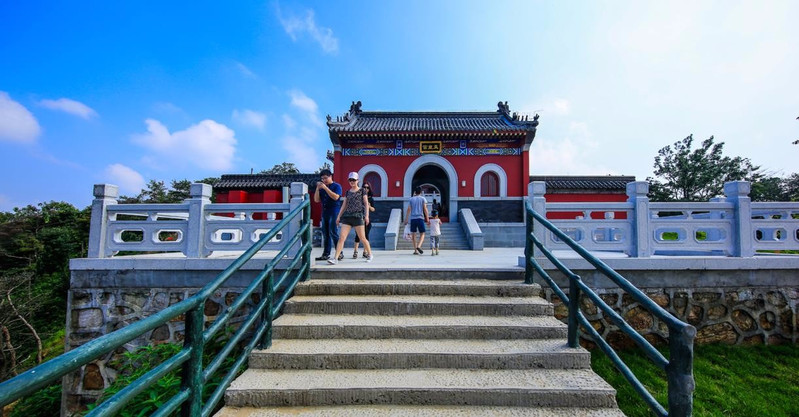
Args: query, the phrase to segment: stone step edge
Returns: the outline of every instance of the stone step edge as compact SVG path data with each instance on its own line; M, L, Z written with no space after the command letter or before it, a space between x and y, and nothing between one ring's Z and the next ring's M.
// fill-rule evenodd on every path
M550 370L516 371L452 370L329 370L311 371L249 369L226 391L225 404L237 406L266 406L292 404L298 405L383 404L495 405L500 406L541 406L564 407L579 405L585 407L612 407L616 406L614 389L592 372L580 370L556 371ZM513 382L508 380L512 372L520 373ZM538 379L532 378L531 372L538 373ZM413 381L411 386L405 381Z
M432 284L427 281L399 280L386 280L378 278L347 281L336 279L317 279L300 283L295 289L295 295L309 296L314 295L382 295L415 296L421 295L438 296L493 297L541 298L541 288L538 284L521 286L517 285L508 285L498 281L492 285L471 285L460 280L453 280L449 282L439 280Z
M471 316L480 315L492 317L513 315L544 316L552 316L555 308L551 305L533 304L490 303L477 304L473 303L401 302L338 302L317 300L315 301L300 301L286 304L283 314L353 315L401 316L461 315Z
M370 353L364 352L342 353L302 353L268 352L254 353L249 357L249 367L253 369L302 369L306 370L337 369L485 369L505 370L514 369L590 369L590 355L579 352L540 352L496 354L459 352L447 353L411 352Z
M224 407L213 417L279 417L283 416L306 417L349 417L355 415L367 417L401 417L414 416L447 417L451 416L456 417L472 416L477 417L495 417L499 416L518 417L625 417L618 408L551 407L514 407L492 406L460 406L386 405L347 405L339 406L281 407L260 408L248 407Z

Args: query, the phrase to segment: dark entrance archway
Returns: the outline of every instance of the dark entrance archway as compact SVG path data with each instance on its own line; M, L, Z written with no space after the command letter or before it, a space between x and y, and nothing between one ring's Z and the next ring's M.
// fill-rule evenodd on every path
M418 186L422 186L429 191L435 188L440 194L440 198L438 202L441 204L441 212L439 216L446 219L449 215L450 182L446 172L439 166L432 164L427 164L418 169L413 176L411 189L414 190ZM428 203L432 203L432 200L428 198Z

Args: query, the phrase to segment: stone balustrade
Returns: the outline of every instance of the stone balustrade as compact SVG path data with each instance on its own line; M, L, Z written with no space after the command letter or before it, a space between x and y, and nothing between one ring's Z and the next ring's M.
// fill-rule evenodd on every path
M649 257L653 255L687 255L751 257L758 251L799 250L799 202L751 202L749 196L750 182L727 182L724 187L725 196L706 202L651 202L647 197L649 186L648 182L632 182L627 185L628 200L624 202L562 203L548 203L545 199L546 187L544 182L532 182L529 187L529 197L534 210L550 218L552 223L589 251L621 252L631 257ZM544 227L537 227L534 233L550 249L570 249ZM564 213L572 219L558 219L554 213Z
M629 257L647 258L656 255L686 255L752 257L758 251L799 250L799 202L751 202L749 196L750 186L749 182L730 182L724 185L725 195L707 202L651 202L647 197L649 186L648 182L632 182L627 185L627 202L592 202L552 203L545 200L546 187L544 182L532 182L529 186L529 198L536 212L547 215L555 225L588 250L625 253ZM171 253L189 258L204 258L218 251L244 251L266 233L301 201L308 187L296 182L284 194L284 203L237 203L215 204L210 202L211 186L204 184L192 184L189 199L177 204L119 204L118 187L106 184L95 185L88 258L107 258L119 253ZM538 227L534 232L549 249L569 249L545 228ZM524 233L522 226L516 227L514 222L497 233L509 236ZM283 236L279 235L264 247L266 251L282 249ZM489 227L484 234L486 245L507 246L496 240ZM559 218L555 213L568 214L568 219Z
M307 184L293 182L284 197L285 203L262 203L246 204L242 203L212 204L210 198L212 190L210 184L191 184L189 199L177 204L118 204L118 186L106 184L95 185L88 254L88 258L107 258L119 253L172 253L190 258L204 258L216 251L245 251L282 220L284 216L299 205L308 194ZM267 251L280 251L288 239L280 233L261 249ZM288 233L298 230L302 215L293 220Z

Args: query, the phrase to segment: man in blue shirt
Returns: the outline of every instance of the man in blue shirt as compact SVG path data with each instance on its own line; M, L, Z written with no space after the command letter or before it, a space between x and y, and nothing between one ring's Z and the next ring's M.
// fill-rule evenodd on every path
M332 180L332 172L327 169L323 169L320 173L320 180L317 185L314 195L314 202L321 202L322 208L321 227L322 231L323 247L323 252L321 256L316 258L317 262L327 260L330 256L331 251L336 245L339 239L339 235L336 223L336 219L338 215L341 204L340 200L342 192L341 186Z
M410 220L410 228L415 255L421 255L424 251L420 248L424 242L425 230L425 223L429 223L429 217L426 205L426 199L421 195L422 191L421 187L417 186L414 191L414 195L409 201L405 222L407 225ZM417 242L416 233L419 233L419 238Z

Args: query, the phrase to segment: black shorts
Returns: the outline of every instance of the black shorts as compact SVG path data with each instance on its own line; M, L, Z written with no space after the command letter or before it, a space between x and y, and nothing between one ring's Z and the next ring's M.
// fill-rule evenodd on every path
M363 213L343 213L340 220L340 224L345 224L353 227L360 226L364 226L365 223Z

